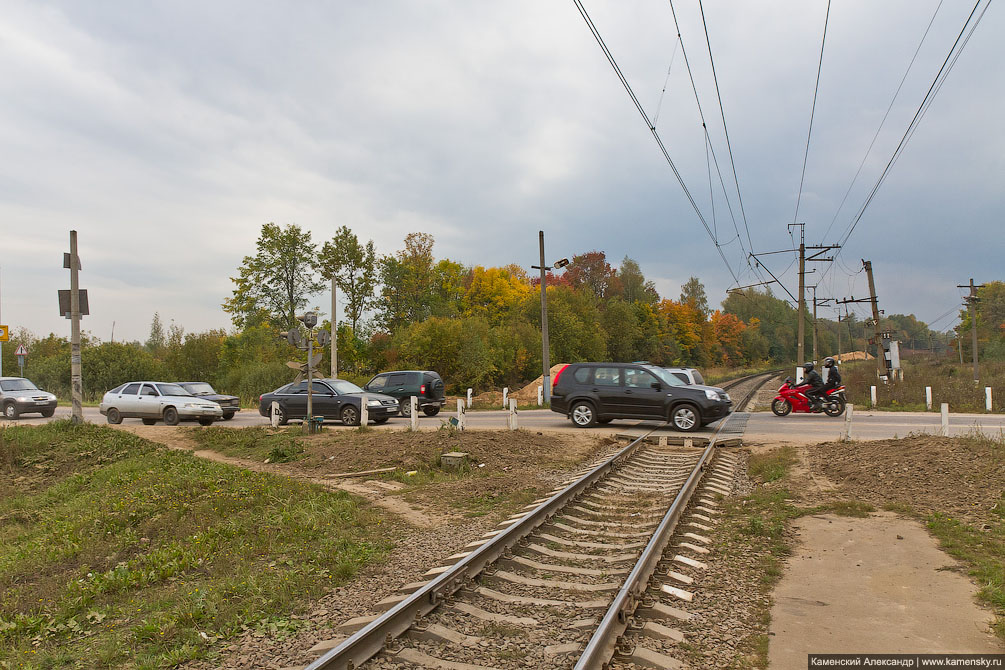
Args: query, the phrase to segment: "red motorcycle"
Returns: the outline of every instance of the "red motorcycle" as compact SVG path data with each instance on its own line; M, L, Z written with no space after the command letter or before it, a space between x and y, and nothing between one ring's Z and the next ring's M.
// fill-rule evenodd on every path
M787 378L779 389L778 394L772 402L771 407L772 412L778 416L787 416L790 412L803 413L818 413L822 411L829 416L834 417L840 416L844 413L846 406L845 385L830 390L821 398L822 404L820 409L812 409L809 400L791 378Z

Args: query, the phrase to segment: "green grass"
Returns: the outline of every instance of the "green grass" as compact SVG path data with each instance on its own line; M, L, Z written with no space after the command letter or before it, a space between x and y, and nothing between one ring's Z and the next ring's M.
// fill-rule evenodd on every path
M36 427L19 426L0 430L0 483L19 481L15 492L0 496L0 668L167 668L191 659L211 656L218 640L248 629L281 636L301 625L289 617L309 600L351 577L360 567L380 557L387 549L379 518L361 510L350 496L268 475L201 460L188 453L164 449L124 432L97 426L58 422Z
M749 478L761 483L773 482L782 479L787 474L788 470L796 461L796 453L793 448L788 446L763 454L751 455L748 466Z
M893 411L926 411L925 386L931 386L933 398L932 412L939 412L941 403L948 402L952 412L986 413L985 386L993 388L992 412L1005 412L1005 361L982 361L980 367L981 381L975 385L971 364L960 365L958 359L924 356L902 359L905 379L887 383L877 380L875 361L853 361L841 365L842 380L846 387L849 402L863 408L871 407L870 386L877 386L877 409Z
M236 429L215 426L204 428L186 428L187 434L202 447L225 455L261 461L268 460L273 463L294 461L305 451L302 439L303 431L298 427L291 427L276 429L269 427L255 427Z
M980 529L942 514L934 514L927 518L926 526L936 537L945 551L966 565L968 573L978 585L978 599L993 609L997 616L992 628L999 638L1005 640L1005 517L1005 494L995 510L999 520L986 529Z

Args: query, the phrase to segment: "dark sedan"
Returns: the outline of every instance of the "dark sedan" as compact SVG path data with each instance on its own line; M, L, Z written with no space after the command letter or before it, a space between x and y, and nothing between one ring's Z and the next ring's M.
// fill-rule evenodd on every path
M180 386L191 394L204 400L208 400L219 404L223 412L223 419L228 420L232 419L236 413L240 411L240 400L237 396L221 394L217 393L209 383L205 382L178 382L179 387Z
M360 425L361 403L366 402L369 419L380 425L399 412L398 402L395 398L381 394L368 393L355 384L341 379L321 379L312 381L312 392L313 416L327 419L338 420L347 425ZM291 420L303 420L307 417L308 381L301 381L286 385L261 396L259 411L262 416L271 417L271 404L276 401L279 406L279 424L284 425Z

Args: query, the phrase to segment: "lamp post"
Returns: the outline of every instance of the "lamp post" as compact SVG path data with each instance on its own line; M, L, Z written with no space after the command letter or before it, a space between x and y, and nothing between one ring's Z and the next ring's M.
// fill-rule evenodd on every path
M544 232L539 230L539 237L540 265L531 267L540 270L542 341L542 357L543 373L542 377L543 397L545 403L550 403L551 387L550 364L550 352L548 330L546 286L546 272L553 269L545 264L544 237ZM570 262L564 258L555 263L554 268L564 268Z

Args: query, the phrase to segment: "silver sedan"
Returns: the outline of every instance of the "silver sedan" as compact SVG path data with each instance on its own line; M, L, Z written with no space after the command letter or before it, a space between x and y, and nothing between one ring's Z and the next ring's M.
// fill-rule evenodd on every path
M183 420L196 420L202 425L211 425L214 421L222 418L223 411L219 404L198 398L189 393L179 385L172 383L144 381L126 383L105 393L99 408L100 413L106 417L108 424L120 424L123 418L140 418L144 424L151 425L162 419L166 425L176 425Z

